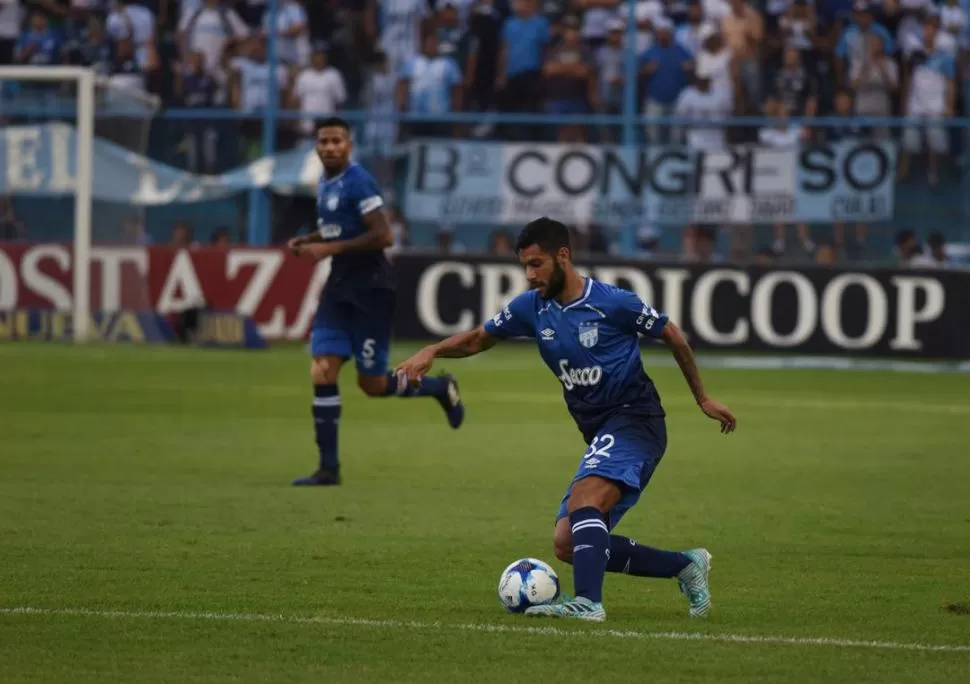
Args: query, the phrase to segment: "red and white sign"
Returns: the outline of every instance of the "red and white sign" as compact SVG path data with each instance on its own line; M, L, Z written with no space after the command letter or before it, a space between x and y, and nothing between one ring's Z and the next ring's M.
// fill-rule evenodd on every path
M302 339L307 335L322 287L329 273L329 261L315 263L295 257L282 248L251 249L243 248L225 250L212 248L178 249L166 247L94 246L91 253L91 309L112 312L120 310L154 310L162 314L169 314L203 302L210 308L235 311L250 317L259 325L261 334L268 339ZM69 244L1 243L0 248L0 311L19 309L52 309L70 311L73 303L72 284L73 251Z

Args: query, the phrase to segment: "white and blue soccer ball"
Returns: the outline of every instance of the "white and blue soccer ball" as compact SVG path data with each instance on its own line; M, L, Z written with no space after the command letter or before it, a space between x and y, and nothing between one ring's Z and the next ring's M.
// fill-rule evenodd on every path
M523 558L509 565L501 574L498 589L498 595L501 602L510 612L520 613L533 606L551 603L560 596L560 584L558 576L551 566L540 560L532 558Z

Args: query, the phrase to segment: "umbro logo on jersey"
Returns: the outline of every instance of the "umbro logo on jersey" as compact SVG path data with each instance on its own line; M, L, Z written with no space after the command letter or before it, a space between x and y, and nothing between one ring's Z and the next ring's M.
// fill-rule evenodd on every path
M544 341L549 341L553 339L556 331L550 328L547 328L540 331L541 339Z

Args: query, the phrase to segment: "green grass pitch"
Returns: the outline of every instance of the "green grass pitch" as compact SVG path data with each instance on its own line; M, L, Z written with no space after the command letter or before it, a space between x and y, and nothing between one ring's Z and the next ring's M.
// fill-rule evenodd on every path
M297 346L252 353L159 348L6 345L0 356L0 682L633 682L970 682L970 608L970 380L967 376L820 371L705 370L709 392L735 409L739 432L726 437L696 409L676 368L653 370L669 415L670 447L648 490L617 531L661 547L707 546L713 552L713 616L692 621L674 582L608 575L605 625L541 622L506 614L495 597L498 574L508 562L529 554L552 562L568 589L572 573L551 554L551 531L559 500L585 446L562 405L559 386L530 347L500 347L478 358L442 364L459 376L467 406L467 425L455 433L431 400L365 400L346 370L341 440L345 482L341 488L293 489L288 482L315 467L306 356ZM398 346L396 359L414 348Z

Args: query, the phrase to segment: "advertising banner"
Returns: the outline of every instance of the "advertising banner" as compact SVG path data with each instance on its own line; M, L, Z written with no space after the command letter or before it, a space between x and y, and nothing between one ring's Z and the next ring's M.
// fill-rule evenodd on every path
M593 223L614 227L629 224L740 224L786 222L876 221L892 218L896 152L892 143L860 140L780 149L743 145L716 151L660 146L638 147L586 146L468 142L416 142L411 149L406 195L407 214L411 220L456 224L521 224L544 214L570 224Z
M596 279L632 290L653 307L664 311L687 332L693 345L699 349L777 351L822 354L970 359L970 271L752 267L601 260L583 260L579 268ZM98 246L93 249L91 308L109 314L122 311L153 311L166 317L200 305L211 311L229 311L252 319L265 339L306 339L329 268L329 262L311 263L278 248L217 250ZM522 267L511 259L411 255L394 257L399 292L394 335L400 339L432 340L471 328L501 310L509 299L528 287ZM11 313L21 310L71 311L72 250L64 244L0 244L0 310L11 337L24 328ZM125 331L128 318L108 316L99 325L107 330ZM220 331L224 322L204 328Z

